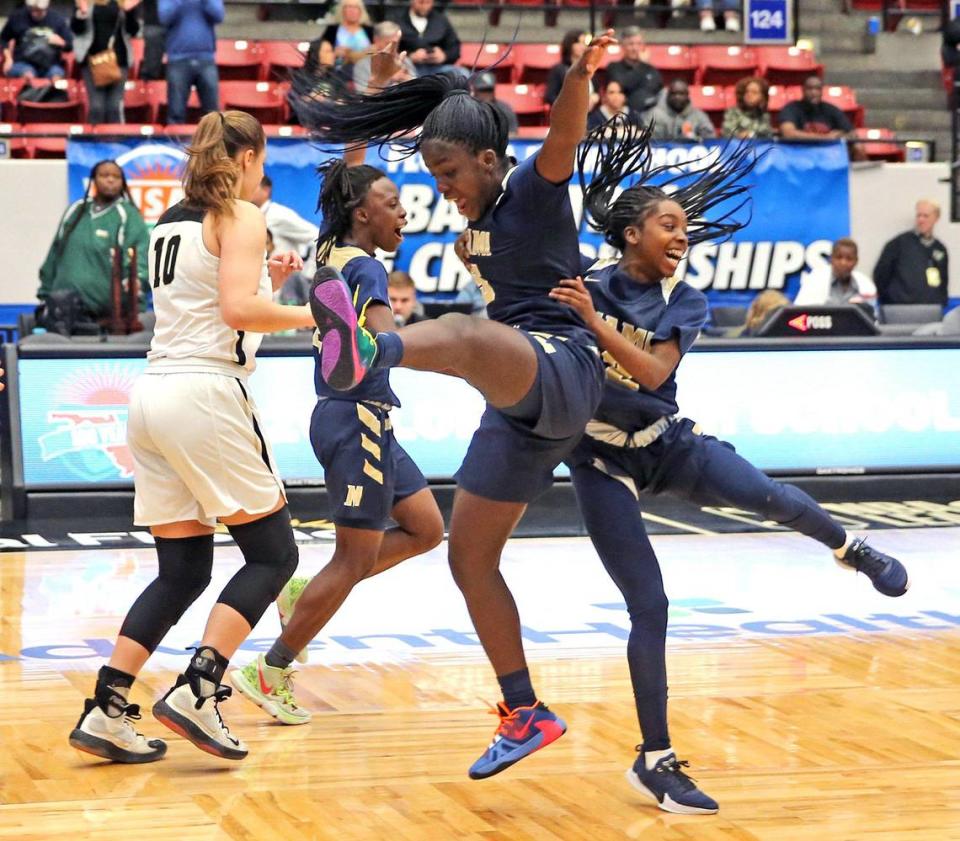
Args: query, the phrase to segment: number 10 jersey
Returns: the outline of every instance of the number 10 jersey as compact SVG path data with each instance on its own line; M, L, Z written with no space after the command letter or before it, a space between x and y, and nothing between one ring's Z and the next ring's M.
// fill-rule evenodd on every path
M157 222L150 239L149 274L156 317L155 331L147 357L150 364L166 370L229 372L242 375L255 368L255 356L263 334L234 330L227 325L221 313L219 291L219 258L210 253L203 241L202 223L207 210L188 207L182 202L168 209ZM272 293L265 260L260 279L258 295L269 299Z

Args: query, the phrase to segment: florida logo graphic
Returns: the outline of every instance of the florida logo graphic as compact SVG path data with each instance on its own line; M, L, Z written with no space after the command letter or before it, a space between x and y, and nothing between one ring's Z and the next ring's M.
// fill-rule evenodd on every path
M132 197L148 226L154 225L166 209L180 201L183 195L181 181L186 154L174 145L149 144L139 146L117 157L117 162L125 173Z
M46 462L57 460L81 481L104 481L130 479L133 474L132 458L126 443L126 430L130 392L137 374L127 363L93 364L89 369L70 374L59 386L56 404L58 408L47 412L46 420L51 429L38 437L41 459Z

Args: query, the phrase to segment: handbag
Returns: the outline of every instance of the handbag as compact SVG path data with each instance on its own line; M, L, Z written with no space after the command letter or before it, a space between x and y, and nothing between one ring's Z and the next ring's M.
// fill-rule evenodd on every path
M107 49L88 56L88 65L94 86L98 88L108 87L122 80L122 73L114 47L116 31L120 26L122 19L122 12L118 15L117 26L108 43Z

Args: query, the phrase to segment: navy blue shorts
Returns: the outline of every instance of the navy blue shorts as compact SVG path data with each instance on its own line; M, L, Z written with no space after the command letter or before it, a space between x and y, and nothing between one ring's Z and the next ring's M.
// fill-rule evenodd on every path
M707 472L706 467L718 447L735 454L734 445L711 436L701 434L693 421L686 418L678 418L671 423L658 438L646 447L618 447L584 436L566 463L572 468L584 463L594 463L598 460L603 463L602 470L609 475L631 481L637 492L644 491L653 494L667 493L683 498L690 498L698 488ZM734 474L729 476L729 482L736 483L740 477Z
M500 411L488 404L462 464L455 477L460 487L476 495L495 501L529 503L552 485L554 470L573 450L600 401L604 378L603 364L596 349L540 333L533 335L521 330L537 353L538 369L536 380L528 395L515 407Z
M390 512L397 503L426 487L427 483L420 470L394 437L388 411L374 404L336 399L320 399L311 417L310 440L317 458L324 469L331 519L335 524L360 529L384 530L390 525Z

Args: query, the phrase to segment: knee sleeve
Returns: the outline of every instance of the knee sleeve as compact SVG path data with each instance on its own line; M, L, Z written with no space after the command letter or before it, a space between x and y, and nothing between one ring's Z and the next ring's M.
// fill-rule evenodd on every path
M129 611L119 633L137 642L152 653L165 635L209 584L212 570L214 541L213 534L187 538L155 538L158 561L158 576L141 594Z
M295 572L298 562L298 551L290 522L289 509L285 506L276 512L253 522L237 526L227 527L244 557L245 564L228 583L217 601L232 608L242 615L253 628L270 603L276 599L284 585Z

